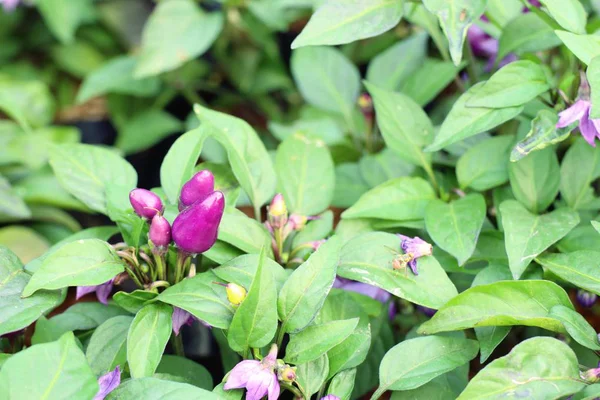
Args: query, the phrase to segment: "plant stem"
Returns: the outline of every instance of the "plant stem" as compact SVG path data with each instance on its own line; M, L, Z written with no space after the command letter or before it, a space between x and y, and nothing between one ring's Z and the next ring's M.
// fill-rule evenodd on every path
M471 84L471 87L479 82L479 78L476 66L476 61L471 47L467 40L464 47L467 58L468 59L467 70Z
M378 399L385 393L386 389L387 388L378 387L378 388L371 397L371 399L369 400L376 400Z
M174 351L176 355L183 357L185 357L184 349L182 339L182 337L177 335L173 332L171 336L172 346Z
M154 255L156 266L157 273L159 281L160 280L167 280L164 264L164 254L159 254L157 251Z
M278 348L281 348L281 344L282 344L285 333L284 328L283 330L284 326L283 323L279 328L278 333L277 331L276 343Z
M300 398L303 399L308 400L306 396L298 390L298 389L291 385L283 382L280 382L280 386L285 389L288 390L293 393L296 398Z

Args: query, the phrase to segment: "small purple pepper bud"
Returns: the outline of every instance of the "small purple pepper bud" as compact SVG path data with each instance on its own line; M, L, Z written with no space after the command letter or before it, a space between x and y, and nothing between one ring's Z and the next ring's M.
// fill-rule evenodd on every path
M164 208L160 197L151 191L144 189L138 188L131 191L129 195L130 202L136 214L143 218L151 219L158 214L162 214Z
M576 297L578 301L578 302L582 307L589 308L593 306L597 299L597 295L593 293L581 289L577 291L577 295Z
M182 187L179 200L179 207L180 211L187 207L188 207L195 203L204 199L214 191L214 175L208 170L202 170L197 173L188 181Z
M158 214L153 217L150 227L149 232L149 238L153 244L157 247L167 248L171 241L171 227L169 223L166 218Z
M288 221L288 212L286 204L283 195L279 193L275 195L270 204L268 208L268 220L273 229L279 229L283 227Z
M207 196L203 201L198 201L181 212L176 218L172 227L172 232L173 240L180 249L188 253L193 254L203 253L212 247L216 241L219 226L224 210L225 202L223 193L216 191Z

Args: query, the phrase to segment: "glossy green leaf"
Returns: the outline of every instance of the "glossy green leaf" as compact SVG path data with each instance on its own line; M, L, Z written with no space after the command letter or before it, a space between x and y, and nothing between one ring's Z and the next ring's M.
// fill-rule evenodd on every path
M226 209L219 226L218 239L226 243L228 243L248 253L258 254L263 247L267 246L267 256L272 257L271 242L271 238L265 226L246 215L238 209Z
M486 208L485 199L480 194L470 194L465 197L447 204L439 200L432 200L427 207L425 215L425 220L427 232L438 246L452 255L458 260L459 266L462 266L471 256L474 252L481 228L483 224L486 214Z
M336 396L341 400L350 400L354 388L357 371L355 367L351 369L347 369L336 374L331 380L328 387L327 393Z
M396 391L392 392L391 400L455 400L467 384L469 365L465 365L450 372L444 374L415 389L404 391Z
M327 237L333 229L334 217L333 213L329 210L319 215L317 219L308 222L306 226L293 237L293 248L309 242L323 239Z
M134 77L139 78L155 75L178 68L186 62L204 54L215 40L221 31L224 23L224 17L222 13L216 12L207 13L191 0L173 0L159 4L153 11L144 27L140 52Z
M117 316L106 321L95 330L91 337L88 345L86 349L86 358L93 372L98 376L113 370L116 366L120 366L122 371L127 359L127 347L126 347L128 332L133 320L132 316Z
M600 177L600 148L591 147L583 138L579 138L569 149L565 155L562 161L560 174L561 178L560 187L560 192L563 199L570 207L576 210L585 209L589 207L595 198L593 189L589 186Z
M429 183L422 178L414 177L403 177L391 180L372 189L360 197L360 199L351 207L346 210L342 215L344 219L367 218L376 218L400 221L415 220L422 219L425 213L425 209L431 200L435 199L435 192Z
M40 269L36 271L23 291L23 296L27 297L40 289L58 289L70 286L90 286L102 284L113 278L118 274L124 271L124 265L110 245L100 239L85 239L66 244L46 258L41 265Z
M325 210L330 204L333 197L335 184L334 165L329 150L322 140L314 136L301 133L295 133L280 144L276 153L275 164L277 175L279 192L283 194L289 212L304 215L315 215Z
M481 142L470 148L459 160L456 167L457 178L461 188L471 188L480 191L484 191L499 186L508 181L509 177L508 166L508 156L511 147L514 142L514 136L497 136Z
M369 184L361 177L359 164L355 163L345 163L335 167L335 188L334 197L332 202L332 206L337 207L346 208L350 207L365 193L370 189Z
M260 253L257 269L245 299L236 310L230 325L227 336L230 347L234 350L240 352L246 351L250 348L261 348L271 343L277 329L277 293L272 272L270 268L266 266L266 252L264 248Z
M162 110L149 109L138 114L124 124L121 129L117 140L115 146L123 151L127 154L141 151L153 146L166 137L183 129L183 123L170 114Z
M92 22L95 18L95 11L92 0L82 0L75 3L68 3L61 0L37 0L36 5L46 24L52 33L63 43L69 43L74 40L76 31L81 24Z
M379 35L389 30L398 24L403 14L403 0L336 0L323 3L315 12L305 27L292 43L292 49L304 46L325 45L334 45L343 44Z
M311 361L297 365L296 373L298 382L304 388L305 392L309 397L318 392L321 387L325 382L327 378L329 369L329 364L327 354L322 354L321 356Z
M570 336L580 344L592 350L600 350L600 344L595 330L586 320L582 315L570 308L560 305L556 305L550 311L550 317L558 320L562 322Z
M588 80L590 86L591 92L590 96L591 96L592 107L590 113L590 118L595 119L600 118L600 57L594 57L589 64L586 73L586 77Z
M24 399L89 400L95 396L99 388L96 377L88 365L84 355L78 346L72 332L67 332L58 341L36 345L28 348L14 355L5 361L0 372L0 398L9 400Z
M392 251L396 250L400 251L400 239L396 236L388 233L378 232L372 232L359 235L347 242L342 249L338 273L342 277L362 282L379 287L396 296L427 307L437 309L458 294L455 287L434 257L420 257L417 263L419 275L415 275L409 270L394 270L392 264L397 255Z
M500 211L502 215L502 222L505 232L505 245L509 260L509 265L515 280L520 277L532 260L571 231L579 222L579 217L577 213L565 208L558 209L548 214L539 216L532 214L522 205L518 202L513 200L507 200L500 205Z
M278 315L281 322L281 329L285 332L297 332L309 325L321 308L334 281L340 255L341 243L340 238L332 237L291 274L279 293L277 304Z
M484 327L478 327L474 328L480 348L480 361L482 364L486 362L496 348L506 337L510 333L511 327L509 326L488 326Z
M482 107L499 109L501 108L521 106L536 98L539 95L549 90L550 86L547 80L546 75L541 65L527 60L521 60L509 64L499 70L487 81L483 85L467 102L467 107Z
M550 206L558 194L560 182L560 169L557 155L553 148L547 149L535 152L517 162L510 163L509 168L509 177L512 190L517 200L527 207L531 212L535 213L542 212Z
M554 254L550 253L539 256L536 261L554 274L568 282L576 286L600 295L600 252L596 251L578 251L565 254L556 253Z
M439 332L459 330L483 326L510 326L514 325L537 326L555 332L565 332L564 326L560 321L549 317L550 309L558 304L573 309L572 305L566 292L559 286L552 282L544 280L528 280L526 281L502 281L470 288L450 300L428 321L421 325L418 332L424 334L433 334Z
M215 275L226 282L233 282L246 288L250 288L258 267L260 256L259 254L244 254L226 262L216 268L211 269ZM264 263L264 268L270 271L273 276L275 286L279 292L289 275L289 271L283 268L280 264L269 258L265 258Z
M178 400L182 399L191 400L222 400L218 395L187 383L177 382L150 377L143 377L145 378L131 379L124 382L106 397L107 400L135 399L156 400Z
M359 322L357 317L353 319L334 321L322 324L311 325L300 332L296 334L292 334L289 342L287 346L284 361L291 364L300 364L311 361L316 359L346 339L354 330Z
M121 291L114 294L113 297L113 301L122 308L135 315L141 308L152 300L159 294L156 293L137 289L130 293Z
M18 196L14 189L11 186L9 181L0 175L0 218L8 217L11 218L27 218L31 217L31 211L20 196Z
M583 34L587 33L586 32L587 15L583 5L581 4L580 0L540 0L541 4L556 21L564 28L572 32Z
M433 136L433 127L426 113L412 99L405 95L381 89L365 81L367 88L373 97L377 122L387 146L405 160L417 166L421 166L431 173L431 157L423 152L423 147L431 143Z
M223 283L210 271L186 279L162 292L157 298L158 300L186 310L197 318L217 328L228 329L232 318L234 310L226 296L225 289L214 282Z
M458 73L463 64L457 67L450 61L442 61L432 58L427 58L421 66L403 81L400 87L400 91L413 99L419 105L423 107L429 103L451 83Z
M500 36L497 60L501 60L511 53L515 53L520 54L540 51L555 47L561 44L561 41L551 26L534 12L530 12L518 16L510 21L504 28Z
M111 304L104 304L97 302L77 302L59 314L53 316L50 320L64 329L64 332L70 331L95 329L108 320L115 317L124 315L129 316L128 312L118 306Z
M58 146L53 146L50 151L50 163L57 178L61 185L77 198L93 210L107 214L107 188L111 185L120 187L126 192L136 187L137 181L137 174L134 168L122 158L110 150L91 145L79 144L66 144Z
M48 87L42 81L25 81L27 82L8 80L3 80L0 84L0 109L11 118L15 120L26 131L30 131L31 128L40 128L50 124L54 116L56 105Z
M229 163L236 178L256 208L264 204L270 200L275 191L276 177L272 161L259 137L251 126L243 120L232 116L195 105L194 110L200 121L210 127L211 134L227 151Z
M589 65L593 59L600 54L600 37L595 35L577 34L560 30L556 30L555 33L569 50L584 63Z
M213 389L213 380L209 371L203 366L194 361L184 357L173 355L163 355L161 361L156 370L157 374L165 373L178 378L182 378L184 382L209 391Z
M152 376L160 362L162 356L167 343L172 333L172 314L173 310L171 306L157 302L146 306L139 311L132 322L127 335L127 360L132 378L140 378Z
M571 349L565 344L556 339L547 337L537 337L525 341L515 346L508 355L493 361L475 376L458 398L459 400L490 399L499 399L519 393L521 397L534 397L547 399L559 399L579 391L586 385L580 381L577 358Z
M476 341L462 338L454 337L429 336L416 338L407 340L395 346L387 352L381 363L379 371L380 377L379 387L374 396L376 398L387 390L408 390L416 388L425 384L433 379L462 365L474 358L477 354L479 347ZM403 360L401 366L397 366L399 359Z

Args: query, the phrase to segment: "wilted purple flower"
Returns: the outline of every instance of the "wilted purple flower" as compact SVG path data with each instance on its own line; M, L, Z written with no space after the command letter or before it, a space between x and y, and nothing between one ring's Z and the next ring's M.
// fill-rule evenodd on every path
M340 400L340 398L334 395L329 394L331 395L326 395L326 396L321 398L320 400Z
M78 300L82 297L90 293L95 292L98 300L104 304L108 304L108 298L112 292L113 284L115 278L114 278L100 285L92 286L81 286L77 287L76 294L76 300Z
M193 315L186 311L178 307L173 307L172 320L172 329L176 336L178 336L180 332L181 326L186 325L191 326L196 318Z
M20 2L20 0L0 0L0 5L1 3L3 7L5 12L13 11L17 6Z
M145 189L138 188L131 191L129 195L130 202L136 214L143 218L152 219L155 215L163 212L164 208L160 197L154 193Z
M412 260L408 261L408 265L411 269L414 274L418 276L417 263L417 259L423 256L428 256L432 255L432 245L417 237L412 238L399 234L398 236L402 239L401 248L405 254L410 256Z
M245 387L247 391L246 396L246 400L259 400L268 395L268 400L277 400L280 392L280 385L275 370L277 363L277 347L274 343L271 348L269 354L260 361L252 360L244 360L237 364L231 371L224 386L224 390L238 389Z
M217 240L218 229L224 210L225 202L223 192L215 191L204 199L195 203L181 212L174 221L172 228L172 234L173 240L180 249L191 254L203 253L212 247Z
M120 368L118 365L114 370L107 373L98 378L99 390L93 399L94 400L104 400L106 396L119 386L121 379L121 373Z
M577 291L577 293L576 297L579 304L583 307L584 307L588 308L593 306L597 299L597 295L593 293L581 289Z
M149 238L156 247L161 247L163 248L168 247L171 241L171 227L168 221L161 214L156 214L152 219L149 231Z
M590 87L586 77L582 72L581 77L581 82L578 94L578 100L559 114L559 120L555 128L564 128L578 121L579 121L579 129L582 135L587 142L594 147L596 146L595 141L596 137L600 138L600 119L591 119L590 116L591 107L590 94Z
M202 170L197 173L188 181L182 187L179 200L179 207L180 211L186 207L190 206L198 201L202 201L204 199L214 191L214 175L208 170Z

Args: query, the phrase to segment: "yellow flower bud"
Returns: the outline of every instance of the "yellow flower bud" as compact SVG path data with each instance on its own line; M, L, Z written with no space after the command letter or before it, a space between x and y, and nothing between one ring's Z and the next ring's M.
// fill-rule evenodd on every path
M281 217L285 215L287 215L287 208L283 197L281 194L277 194L273 199L270 205L268 210L270 215L274 217Z
M285 382L294 382L296 379L296 367L292 367L288 366L287 367L281 370L279 374L281 380Z
M226 285L226 291L227 297L230 303L236 306L242 303L246 296L247 292L244 287L241 286L234 283L230 283Z

